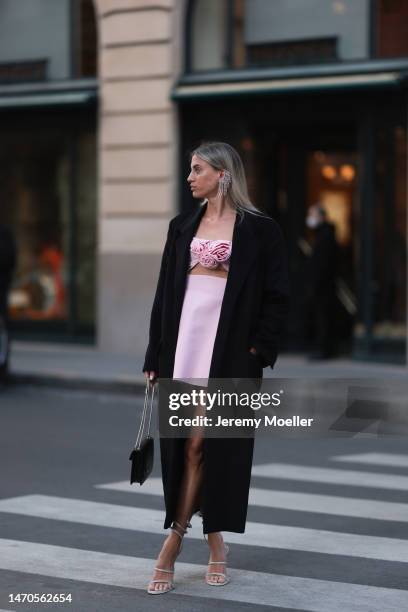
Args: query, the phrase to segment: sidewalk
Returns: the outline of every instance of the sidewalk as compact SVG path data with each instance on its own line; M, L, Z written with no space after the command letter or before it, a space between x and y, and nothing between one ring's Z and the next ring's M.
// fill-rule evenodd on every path
M23 342L15 340L12 345L10 369L12 383L19 383L103 391L128 392L141 391L144 387L144 377L141 371L144 355L103 352L91 347ZM333 377L338 378L363 378L368 377L382 379L390 378L407 379L408 367L374 363L358 362L342 358L325 361L311 362L301 355L284 355L279 357L274 369L264 368L264 378L318 377L323 378Z

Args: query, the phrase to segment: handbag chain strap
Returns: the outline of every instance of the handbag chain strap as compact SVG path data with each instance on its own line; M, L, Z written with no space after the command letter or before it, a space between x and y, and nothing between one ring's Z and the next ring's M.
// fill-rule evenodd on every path
M144 404L141 421L134 448L137 450L140 448L142 438L142 434L144 427L146 419L148 402L149 390L149 380L147 379L146 387L145 391ZM149 415L149 420L148 424L147 437L149 437L150 433L151 420L154 395L155 389L155 385L152 385L152 393L150 402Z

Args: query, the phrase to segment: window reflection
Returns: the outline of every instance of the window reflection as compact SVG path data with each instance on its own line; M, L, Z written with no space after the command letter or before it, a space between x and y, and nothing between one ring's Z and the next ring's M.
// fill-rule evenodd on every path
M77 133L68 126L64 134L54 128L43 125L39 128L3 130L0 146L0 221L12 229L16 240L18 252L17 265L9 298L9 311L11 320L17 325L21 322L31 322L34 327L45 321L53 322L73 332L82 325L93 326L95 314L96 209L96 134L93 128L79 128Z
M375 34L376 56L381 58L404 57L408 56L408 4L406 0L380 0L375 4L376 8L376 30Z
M324 2L320 0L273 2L269 0L190 0L187 21L188 51L187 69L194 71L252 68L256 67L334 63L369 59L370 39L370 6L367 0ZM390 1L383 0L376 11L377 45L381 57L407 54L407 38L405 34L408 14L407 3L402 0Z
M0 186L0 193L2 204L1 215L6 224L13 228L18 248L18 262L10 298L11 318L16 319L64 319L67 314L66 291L67 276L66 265L68 242L69 167L68 154L68 143L66 138L52 134L39 133L34 130L12 134L5 132L0 143L0 157L3 177Z
M57 245L52 243L43 245L39 254L32 259L32 269L27 273L22 273L21 268L17 275L17 279L11 292L9 303L12 319L27 318L34 320L65 319L67 312L66 289L63 277L64 255Z

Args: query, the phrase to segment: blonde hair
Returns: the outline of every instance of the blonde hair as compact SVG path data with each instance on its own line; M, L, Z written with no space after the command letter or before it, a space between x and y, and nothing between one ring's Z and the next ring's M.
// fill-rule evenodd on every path
M231 183L227 194L233 207L242 219L245 211L257 215L265 216L265 214L254 206L250 200L248 193L247 183L243 164L240 156L236 150L228 143L220 142L204 142L191 152L190 157L190 161L195 154L208 163L216 170L228 170L231 174ZM202 206L206 204L206 199L199 204Z

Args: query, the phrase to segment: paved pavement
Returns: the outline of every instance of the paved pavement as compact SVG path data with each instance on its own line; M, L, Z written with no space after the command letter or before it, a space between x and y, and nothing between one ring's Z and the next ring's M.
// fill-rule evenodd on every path
M7 388L1 396L0 462L3 467L0 500L0 610L69 610L73 612L151 611L208 612L216 607L221 612L401 612L408 609L408 455L406 439L357 436L352 439L289 440L260 438L256 440L246 531L244 535L224 531L224 538L230 547L227 571L232 581L223 588L210 588L203 582L209 550L203 540L201 518L194 516L176 567L174 592L153 598L145 592L164 534L164 513L157 443L153 475L141 486L129 484L129 452L140 414L141 398L132 394L50 389L24 385ZM10 601L10 593L71 594L72 602L39 604Z
M141 371L144 355L103 352L91 347L21 342L15 341L12 346L11 361L11 371L13 380L17 382L28 382L39 384L63 386L101 390L132 391L143 385L144 379ZM391 378L407 378L408 367L360 362L342 358L316 362L309 362L305 357L297 355L280 355L273 371L269 368L264 369L264 378L281 377L336 377L340 378L367 377L382 379Z

